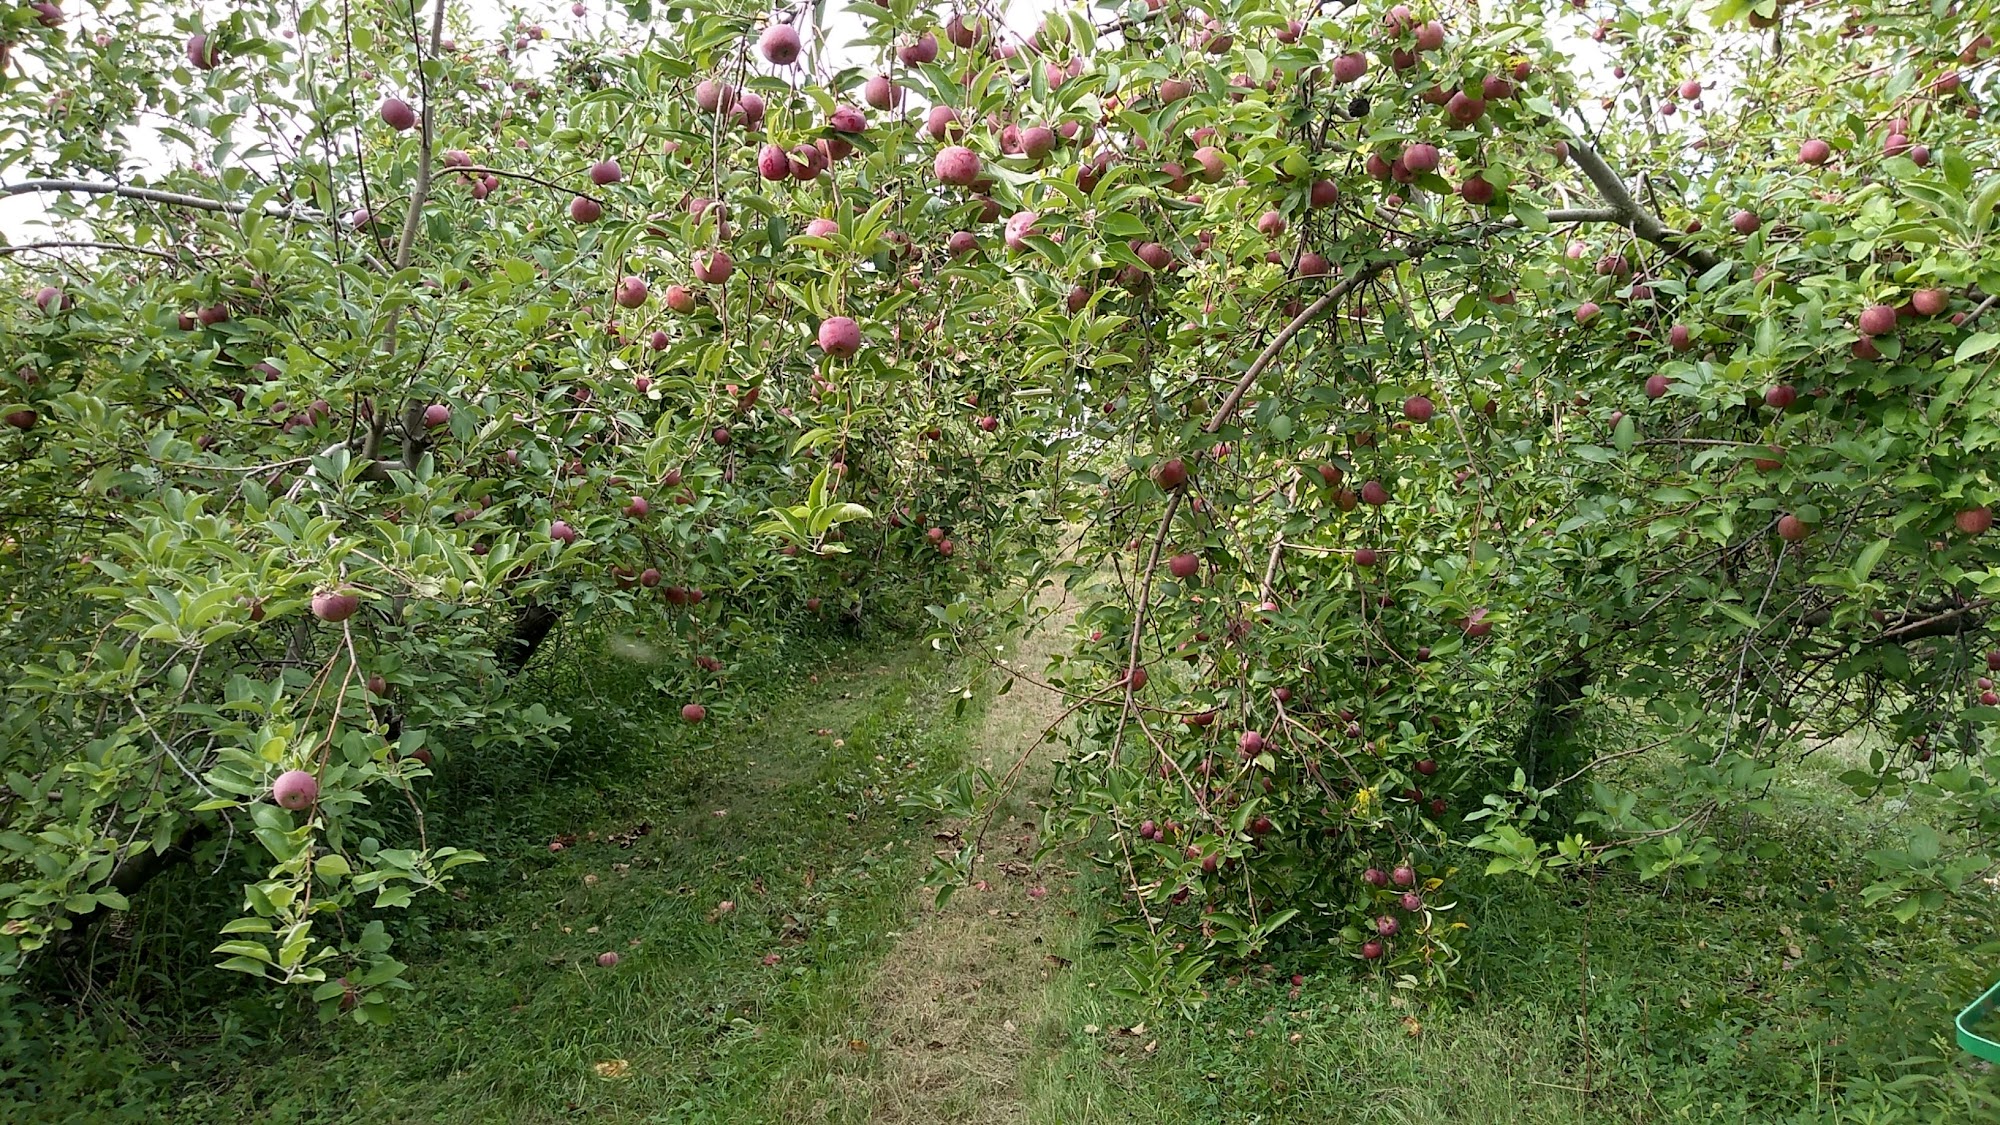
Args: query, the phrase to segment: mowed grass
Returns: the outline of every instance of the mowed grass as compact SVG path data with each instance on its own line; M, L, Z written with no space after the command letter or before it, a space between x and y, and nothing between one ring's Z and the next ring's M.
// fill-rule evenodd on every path
M2000 975L2000 930L1990 894L1904 925L1859 903L1870 849L1901 846L1925 809L1857 807L1831 777L1845 767L1838 756L1787 769L1772 815L1748 827L1779 845L1773 857L1723 872L1705 889L1640 883L1622 874L1550 885L1479 876L1480 857L1459 853L1458 914L1470 924L1458 973L1472 995L1451 999L1407 993L1335 959L1294 954L1219 985L1192 1021L1109 1000L1104 988L1118 977L1119 954L1091 944L1097 917L1078 918L1062 940L1077 963L1056 985L1030 1082L1034 1122L1427 1123L1821 1122L2000 1122L2000 1078L1951 1044L1951 1017ZM1288 977L1296 971L1307 978L1294 996Z
M196 951L183 967L209 995L183 1011L100 1006L52 1061L56 1078L0 1114L7 1119L356 1122L767 1121L772 1091L810 1086L827 1066L824 1043L843 1029L930 859L931 839L896 803L902 795L936 785L963 761L962 731L978 719L981 698L957 715L952 667L922 645L898 640L889 646L808 647L764 692L689 729L640 668L593 660L561 705L576 718L576 737L553 759L455 771L428 827L434 837L481 848L490 862L467 869L461 898L432 897L403 925L397 950L421 990L387 1031L321 1023L293 997L222 981L200 960L203 936L159 915L138 921L139 940L181 941ZM615 967L598 966L603 952L619 953Z

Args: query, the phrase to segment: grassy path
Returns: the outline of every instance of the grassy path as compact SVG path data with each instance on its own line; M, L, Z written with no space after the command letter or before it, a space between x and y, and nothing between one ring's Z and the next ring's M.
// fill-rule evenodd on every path
M893 1125L928 1123L1006 1123L1026 1121L1030 1094L1024 1075L1046 1020L1063 1014L1050 1006L1048 984L1067 962L1056 949L1078 910L1070 875L1059 862L1035 863L1039 818L1033 797L1041 791L1055 746L1044 741L1032 751L1019 783L991 823L971 887L962 888L939 909L926 890L915 904L921 921L898 938L867 990L866 1026L877 1064L871 1077L870 1120ZM1059 695L1024 681L1017 681L1011 691L992 700L972 744L972 757L997 775L1004 774L1064 711ZM1072 616L1066 605L1048 601L1055 615L1003 657L1013 666L1038 678ZM941 846L957 846L956 833L978 831L979 825L940 825Z
M578 725L556 759L493 762L444 780L430 829L486 853L490 862L470 868L460 897L430 899L404 924L398 950L419 990L387 1030L320 1024L305 1010L236 985L201 961L201 933L175 939L195 951L186 972L210 993L177 1012L170 996L140 1024L66 1060L77 1086L11 1104L0 1089L0 1120L534 1123L578 1120L687 1123L816 1120L866 1057L821 1048L848 1039L848 1026L930 860L928 829L897 803L944 780L963 762L965 731L980 720L978 701L958 718L950 705L963 676L919 642L800 651L789 684L688 728L638 669L612 664L591 673L589 697L564 701ZM145 923L143 934L175 925L165 916Z

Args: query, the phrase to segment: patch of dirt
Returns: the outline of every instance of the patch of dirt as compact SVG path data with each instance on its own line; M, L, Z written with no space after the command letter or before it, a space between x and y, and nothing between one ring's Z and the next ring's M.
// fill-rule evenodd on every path
M867 991L867 1036L872 1061L871 1120L886 1125L957 1123L994 1125L1026 1119L1021 1073L1033 1045L1031 1031L1041 1023L1046 982L1068 967L1048 939L1058 920L1074 909L1071 876L1054 856L1039 865L1034 860L1040 823L1036 798L1043 792L1057 747L1047 740L1032 751L1008 801L988 831L971 886L961 888L939 909L930 890L919 893L917 924L901 936ZM1066 709L1059 694L1019 679L1011 690L991 701L978 736L977 761L1002 776ZM1060 647L1074 612L1058 593L1049 593L1042 604L1054 613L1003 660L1039 679L1051 654ZM956 849L977 825L948 824L939 827L939 849Z

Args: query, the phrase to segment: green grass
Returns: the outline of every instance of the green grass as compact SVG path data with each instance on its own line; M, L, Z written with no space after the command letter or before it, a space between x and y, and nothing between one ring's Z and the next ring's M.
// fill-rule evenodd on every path
M914 643L778 641L741 678L765 685L690 729L631 652L571 659L533 685L575 718L575 734L556 754L483 763L449 759L431 807L431 833L484 850L457 897L432 897L398 924L398 949L421 988L387 1032L318 1022L301 1000L215 971L205 953L229 892L188 873L151 889L103 962L118 968L75 1008L27 1005L19 988L0 994L1 1119L12 1121L610 1122L862 1122L892 1103L899 1072L876 1047L848 1048L897 1014L868 1011L875 974L911 919L934 841L896 802L940 782L967 758L986 698L953 715L955 669ZM1870 849L1897 844L1938 813L1928 805L1858 807L1833 778L1847 764L1840 750L1783 771L1770 816L1717 829L1775 841L1771 857L1722 870L1707 888L1642 884L1622 874L1546 885L1479 875L1480 858L1461 854L1451 885L1465 930L1457 997L1401 991L1329 951L1295 950L1215 986L1191 1019L1111 999L1124 954L1094 943L1110 888L1086 875L1065 909L1024 912L1022 944L1071 962L1018 1000L985 1013L1009 1036L1025 1120L1056 1125L1135 1122L1320 1123L1986 1122L2000 1120L2000 1077L1951 1045L1950 1017L1998 975L1994 898L1977 894L1905 926L1858 904ZM950 946L949 914L933 914L918 940ZM988 755L1031 725L1024 720L985 731ZM950 1120L1017 1120L967 1103Z
M565 698L577 735L558 757L458 772L431 814L431 833L483 849L491 862L468 869L462 898L432 898L401 926L398 949L422 990L387 1031L319 1023L292 995L233 985L198 960L204 935L159 916L139 919L135 943L159 948L128 960L170 966L175 943L198 952L175 971L192 974L199 998L177 1008L163 980L152 993L168 1011L106 1001L53 1045L52 1075L9 1110L0 1090L0 1118L21 1119L327 1122L757 1121L767 1099L841 1022L898 925L930 857L928 836L896 806L899 795L934 785L961 763L960 735L981 703L952 718L950 669L921 646L900 641L893 647L804 648L771 690L690 730L639 668L604 659L586 669L590 696ZM171 913L191 905L166 886L156 898ZM597 1066L623 1061L617 1078L600 1077ZM575 834L572 845L551 854L550 839ZM615 968L596 965L602 951L621 953Z
M1868 849L1897 843L1918 811L1857 810L1830 777L1838 763L1790 769L1774 815L1754 829L1781 845L1774 858L1725 872L1706 889L1656 887L1618 876L1547 886L1476 875L1479 859L1461 855L1460 916L1470 924L1459 974L1473 994L1458 1000L1418 997L1334 963L1300 958L1219 986L1193 1021L1160 1016L1105 997L1118 955L1091 945L1092 920L1082 918L1064 938L1077 964L1058 985L1062 1015L1036 1030L1044 1046L1032 1077L1035 1120L1050 1122L1788 1122L1833 1121L1982 1122L2000 1120L2000 1078L1950 1044L1951 1016L2000 972L1992 955L1972 952L1997 935L1991 900L1922 917L1907 928L1858 905ZM1287 978L1295 970L1308 976L1295 996Z

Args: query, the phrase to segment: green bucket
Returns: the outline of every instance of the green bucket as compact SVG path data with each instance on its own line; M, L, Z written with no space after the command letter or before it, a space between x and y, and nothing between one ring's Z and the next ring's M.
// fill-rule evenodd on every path
M1987 1031L2000 1035L2000 1005L2000 982L1996 984L1964 1008L1955 1019L1957 1043L1962 1049L1989 1062L2000 1063L2000 1043L1973 1030L1974 1026L1985 1022Z

